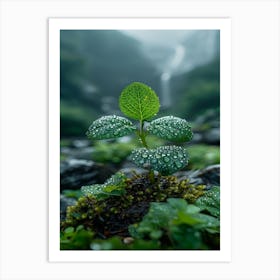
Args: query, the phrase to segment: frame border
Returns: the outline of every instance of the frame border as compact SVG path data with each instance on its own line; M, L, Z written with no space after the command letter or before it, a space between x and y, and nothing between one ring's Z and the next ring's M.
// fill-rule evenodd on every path
M85 18L82 19L78 18L50 18L49 21L49 262L56 262L167 262L201 262L231 262L231 187L231 135L231 88L231 22L230 18L97 18L93 19ZM216 29L220 30L220 108L221 124L220 128L221 134L220 146L221 150L221 186L227 186L221 188L221 245L219 251L197 251L180 250L169 251L161 250L160 252L151 250L123 251L116 250L104 251L76 251L72 250L62 251L59 248L59 225L60 221L59 212L60 173L59 158L60 123L59 125L60 112L60 29L83 30L103 30L110 29L118 30L122 29L131 30L181 30L189 29L194 30L211 30Z

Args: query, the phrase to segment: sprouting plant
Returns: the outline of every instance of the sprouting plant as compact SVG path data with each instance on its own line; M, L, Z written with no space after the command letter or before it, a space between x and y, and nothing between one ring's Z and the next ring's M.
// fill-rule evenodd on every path
M190 125L186 120L172 116L167 116L152 120L153 117L158 113L160 106L159 98L153 90L148 86L139 82L133 82L124 89L121 94L119 100L119 107L123 114L131 119L139 121L138 128L127 118L114 115L104 116L94 121L89 128L86 135L93 140L109 139L116 138L135 133L138 137L144 148L133 149L130 159L138 166L150 170L150 179L153 180L154 176L153 171L157 171L163 175L169 175L186 166L188 162L188 156L184 147L173 145L163 146L153 149L149 149L146 139L148 133L169 141L180 142L186 142L192 139L192 133Z

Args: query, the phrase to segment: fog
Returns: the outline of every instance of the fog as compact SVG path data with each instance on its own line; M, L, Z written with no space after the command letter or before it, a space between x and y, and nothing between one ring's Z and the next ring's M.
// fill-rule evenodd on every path
M61 130L63 136L82 136L93 118L106 114L119 114L118 98L123 88L132 82L137 81L142 82L152 87L159 96L161 104L161 111L178 114L180 116L192 119L212 108L217 109L219 105L219 31L212 30L71 30L63 30L61 34L61 78Z

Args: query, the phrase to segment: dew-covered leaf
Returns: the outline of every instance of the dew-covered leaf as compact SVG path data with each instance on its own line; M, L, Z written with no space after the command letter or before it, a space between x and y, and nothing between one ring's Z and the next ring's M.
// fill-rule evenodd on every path
M142 83L138 82L134 82L127 86L122 92L119 99L119 105L122 112L127 116L133 119L139 120L143 121L149 119L157 114L160 106L158 97L154 91L148 86Z
M94 196L97 200L105 199L111 196L120 196L124 194L124 188L123 188L119 186L113 186L115 185L109 186L100 185L94 184L96 185L84 186L81 189L81 190L84 195L90 195Z
M200 213L198 215L197 213L197 218L201 220L201 225L196 226L199 228L211 229L213 233L215 229L216 233L217 232L219 231L220 223L219 219L216 217L215 217L208 215Z
M120 172L118 172L116 173L108 179L105 181L104 185L108 186L113 185L120 186L124 187L125 185L126 176L122 173Z
M164 175L169 175L181 169L187 165L188 161L188 156L186 151L184 148L177 146L163 146L155 149L150 149L142 148L133 150L131 156L132 161L138 166L144 168L155 170L159 172Z
M152 121L147 128L147 131L161 138L172 141L176 141L180 142L189 141L192 139L193 133L192 133L190 124L185 120L177 117L171 116L166 116Z
M197 199L195 203L201 210L205 210L215 217L219 217L220 215L220 187L214 186L208 191L204 193L204 195Z
M136 127L133 125L131 121L123 117L112 115L108 115L110 116L104 116L94 121L89 128L86 134L88 137L94 140L108 139L120 137L131 134L132 132L136 130Z
M97 184L86 186L81 187L81 190L84 195L91 195L95 197L100 200L100 199L104 199L110 196L120 196L124 194L125 190L125 181L126 177L122 173L118 172L107 180L104 184Z
M94 196L98 199L100 199L104 198L108 196L103 190L104 186L101 184L93 184L95 185L82 186L81 188L81 192L85 195L90 195Z

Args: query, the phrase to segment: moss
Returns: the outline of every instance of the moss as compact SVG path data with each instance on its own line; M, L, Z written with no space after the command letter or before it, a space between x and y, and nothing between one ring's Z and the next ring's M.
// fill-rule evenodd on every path
M62 224L62 229L71 226L75 227L79 225L83 225L87 229L94 231L96 235L102 238L107 238L115 235L124 236L128 236L128 226L141 221L143 217L148 211L151 202L163 202L172 197L185 199L192 204L196 199L204 194L205 186L201 185L197 186L191 184L186 180L179 181L175 176L157 176L154 183L151 184L147 174L143 175L136 175L132 178L126 180L125 194L117 197L113 196L103 200L98 200L93 196L89 195L80 198L76 205L67 208L66 220Z

